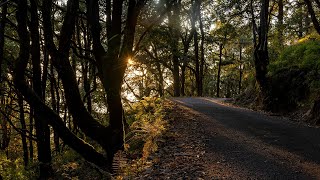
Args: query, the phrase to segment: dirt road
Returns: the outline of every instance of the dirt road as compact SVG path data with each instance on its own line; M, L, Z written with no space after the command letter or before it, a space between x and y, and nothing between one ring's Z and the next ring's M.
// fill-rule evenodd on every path
M177 103L173 113L176 114L172 123L172 127L169 131L169 135L157 154L153 158L157 159L157 163L144 172L140 178L151 179L243 179L320 179L320 129L299 124L280 117L273 117L257 112L245 109L228 106L221 103L221 99L205 98L175 98L170 100Z

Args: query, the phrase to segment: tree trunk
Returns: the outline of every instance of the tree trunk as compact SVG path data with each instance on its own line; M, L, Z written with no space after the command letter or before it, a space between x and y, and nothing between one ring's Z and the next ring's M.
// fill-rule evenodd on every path
M258 33L258 43L254 51L254 58L256 74L256 79L259 85L264 107L264 109L268 109L270 104L269 105L268 98L269 94L267 76L266 78L267 72L267 67L269 63L268 50L268 38L267 40L268 32L268 18L269 0L262 0L260 16L260 27Z
M29 158L31 162L32 162L34 158L34 154L33 141L31 137L33 136L34 124L34 110L33 106L30 106L29 122L29 133L30 131L29 137L30 135L29 142Z
M170 32L170 40L171 38L170 45L172 54L173 70L173 75L174 83L173 81L174 91L174 96L176 97L180 96L180 83L179 66L180 62L179 61L179 48L178 50L179 39L180 19L179 21L180 7L180 2L179 0L175 0L172 5L168 0L167 1L167 5L169 10L168 11L169 28Z
M9 145L10 140L9 131L8 123L6 118L4 118L2 113L1 112L0 116L2 119L1 123L2 131L2 138L0 142L0 149L4 151L5 150L7 150L7 148ZM6 104L5 99L5 97L1 97L1 104Z
M186 66L184 63L181 68L181 95L184 96L185 96L185 76Z
M240 41L239 45L240 43L240 48L239 53L240 51L239 56L239 64L240 62L239 69L239 79L238 90L238 94L242 93L241 92L242 81L243 67L244 69L243 65L244 67L242 60L242 45Z
M200 73L200 66L199 55L198 32L194 29L196 29L195 23L196 23L198 15L198 9L199 3L198 5L198 0L195 0L193 4L193 9L191 21L191 26L195 31L194 30L193 36L194 50L195 68L195 76L196 82L197 96L201 96L201 92Z
M86 143L73 134L64 124L62 119L43 102L39 95L34 92L28 85L25 80L24 75L26 68L28 64L30 43L28 34L27 25L27 0L19 0L18 3L18 10L16 14L16 17L18 24L19 46L24 48L20 48L19 53L19 58L15 61L14 76L14 81L15 85L24 97L28 103L36 109L35 113L38 118L42 121L48 122L52 126L54 130L58 131L64 141L68 145L84 157L87 161L92 162L98 166L102 168L107 168L107 170L112 169L106 165L106 158L101 154L96 151L92 146ZM72 7L76 9L78 8Z
M284 11L284 7L283 0L278 0L278 20L277 24L278 28L277 27L278 31L278 34L277 34L278 39L279 47L282 48L284 44L283 36L284 24L283 26Z
M132 57L132 52L136 25L138 16L146 1L142 0L128 0L126 22L124 29L122 26L123 6L124 1L113 1L112 6L112 16L110 24L107 26L109 31L107 33L109 38L108 41L108 51L106 52L102 45L100 37L101 32L99 18L99 5L97 1L91 1L87 0L87 8L88 18L91 29L91 34L93 41L93 50L98 66L99 76L107 95L107 101L110 120L108 130L111 130L105 139L107 143L104 147L108 155L108 162L112 163L113 157L117 150L123 149L123 145L124 129L126 125L121 100L121 87L127 63L127 59ZM107 5L111 2L107 1ZM123 31L123 39L121 34Z
M59 92L57 90L55 96L55 89L58 89L55 77L53 65L51 63L50 70L51 77L50 81L50 85L51 101L52 108L59 116L59 109L60 109L58 105L59 104L58 97L56 99L56 95L59 96ZM56 152L60 152L59 138L58 133L57 131L54 131L54 140L55 150Z
M158 88L159 96L162 97L164 96L164 87L163 82L164 84L163 72L161 68L161 65L157 60L156 64L158 75L158 82L159 80L158 84Z
M307 6L309 14L310 14L313 25L319 35L320 35L320 25L314 10L312 6L312 2L309 0L304 0L304 1ZM316 123L318 124L320 120L320 97L318 97L314 102L313 107L311 113L311 120ZM318 7L319 9L320 7L320 1L318 0L315 1Z
M45 88L47 85L48 73L49 59L49 55L47 50L45 46L43 44L42 46L42 51L44 55L42 56L44 56L43 67L42 82L41 81L42 87L41 85L42 89L42 97L46 97L46 88Z
M199 24L200 28L201 36L200 51L201 49L200 57L200 61L199 78L199 82L198 89L199 87L198 93L199 91L198 96L203 96L203 82L204 72L205 58L204 54L205 48L204 50L205 35L203 25L201 13L201 1L199 0L197 0L198 5L198 9L197 11L199 20Z
M222 58L223 44L219 44L219 59L218 70L217 77L216 92L216 97L220 97L220 82L221 70Z
M18 100L19 108L19 112L20 116L19 118L21 126L21 130L22 130L20 135L21 135L22 144L23 150L23 158L25 167L27 167L29 162L28 151L27 141L26 134L27 128L26 130L26 125L24 112L23 97L20 95L19 94Z
M312 6L312 2L309 0L304 0L305 4L307 5L308 11L311 17L311 19L313 23L313 25L319 35L320 33L320 25L315 13L315 12ZM319 3L318 6L320 6Z
M42 93L43 93L41 85L42 84L41 80L40 53L40 46L39 41L40 43L39 32L39 24L38 15L37 2L34 0L30 0L31 6L31 22L29 27L31 34L31 39L32 43L31 48L32 63L33 71L33 81L34 91L43 99ZM52 173L51 161L52 157L51 158L50 135L50 131L49 127L47 123L39 119L39 118L36 114L35 119L36 135L37 139L38 159L40 163L40 179L46 179L50 177ZM36 108L35 111L39 111Z
M195 55L194 53L195 61L195 76L196 82L197 96L200 96L201 92L200 91L200 70L199 53L198 38L198 34L196 31L194 34L194 51Z
M7 8L7 2L4 2L7 0L2 0L1 3L6 3L2 5L1 13L0 28L0 85L0 93L2 90L2 78L3 68L2 64L5 62L3 62L4 56L4 40L5 26L6 22Z

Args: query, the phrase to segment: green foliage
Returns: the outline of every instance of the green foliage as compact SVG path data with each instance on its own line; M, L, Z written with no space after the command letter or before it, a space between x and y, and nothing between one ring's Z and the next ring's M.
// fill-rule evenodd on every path
M320 39L319 35L315 35L311 34L299 40L296 44L289 46L283 50L280 54L278 58L269 65L269 76L271 88L271 94L273 98L273 105L274 107L272 111L278 110L277 111L281 110L290 111L294 109L298 106L302 104L313 102L313 94L318 94L320 86L320 82L318 77L320 72Z
M31 179L35 178L35 174L34 172L30 170L26 170L23 164L23 162L22 158L18 158L14 160L8 159L7 159L6 155L2 152L0 152L0 173L3 179L6 180L16 180L14 179L24 180Z
M163 119L164 114L163 107L163 103L162 99L153 97L147 97L142 100L132 105L132 109L128 113L128 118L130 126L130 131L126 138L126 146L128 153L136 155L141 156L146 159L149 155L149 154L157 150L157 145L156 143L159 138L165 129L167 123Z
M270 74L274 74L277 71L283 68L292 67L298 67L304 69L313 70L318 71L320 68L320 39L316 38L308 37L301 40L296 44L288 47L281 53L279 58L275 61L269 65L269 68Z
M64 153L58 154L56 155L54 160L55 164L59 164L60 165L75 161L79 160L80 159L81 159L80 155L78 154L74 151L70 149L68 149L63 152Z
M55 156L52 164L55 171L53 179L105 179L109 179L107 174L102 171L100 171L97 167L86 161L77 153L73 150L66 147L66 149L62 152L64 153L60 153Z

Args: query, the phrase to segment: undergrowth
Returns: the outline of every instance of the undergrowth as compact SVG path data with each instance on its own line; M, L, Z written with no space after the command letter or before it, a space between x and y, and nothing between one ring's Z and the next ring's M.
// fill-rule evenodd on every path
M143 168L149 164L148 157L158 149L158 144L162 136L165 131L167 126L167 122L165 119L164 100L159 98L148 97L132 105L130 110L127 113L130 126L129 131L126 136L125 150L128 156L131 160L122 170L121 176L118 176L117 179L122 179L125 175L125 177L132 176L140 172Z
M164 106L165 102L163 99L151 97L147 97L142 100L131 105L131 108L126 110L126 118L130 128L126 134L125 143L125 156L129 161L119 169L117 179L133 176L145 168L150 162L149 158L151 154L158 150L158 145L161 140L162 135L165 131L167 126L166 116ZM108 179L108 175L101 171L93 165L84 160L81 156L71 149L66 146L63 151L63 153L59 153L53 154L53 160L52 165L54 172L53 179ZM0 179L17 179L21 180L28 179L35 179L38 175L38 162L34 161L29 167L24 168L22 157L13 158L16 160L8 159L4 153L0 150Z
M14 160L7 158L8 157L4 153L0 151L0 179L8 180L15 179L23 180L32 179L36 177L35 175L34 169L30 169L30 167L24 167L22 158L18 158Z

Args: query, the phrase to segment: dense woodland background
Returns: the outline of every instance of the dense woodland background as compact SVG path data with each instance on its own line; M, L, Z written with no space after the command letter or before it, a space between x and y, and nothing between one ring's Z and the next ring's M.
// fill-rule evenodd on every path
M161 120L163 112L160 97L181 96L202 96L235 98L240 104L277 113L307 112L304 117L311 123L317 123L320 116L320 70L320 27L319 23L320 1L316 0L146 0L41 0L1 0L0 37L0 99L1 103L0 116L0 174L6 179L25 179L37 177L44 180L57 173L57 166L67 162L70 156L79 155L93 166L108 172L112 171L112 163L118 150L128 149L127 139L140 139L147 144L149 138L153 139L165 126ZM131 148L139 146L136 140Z

